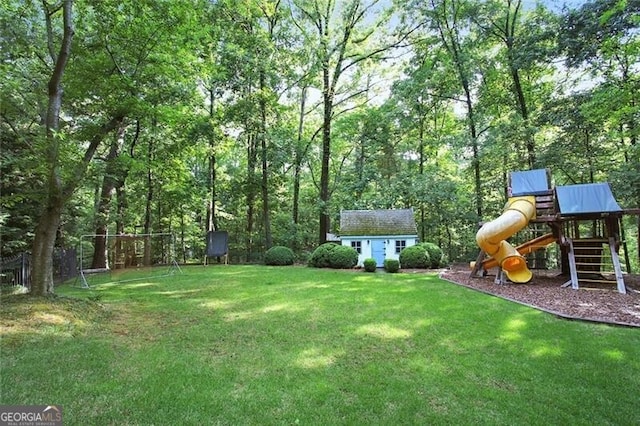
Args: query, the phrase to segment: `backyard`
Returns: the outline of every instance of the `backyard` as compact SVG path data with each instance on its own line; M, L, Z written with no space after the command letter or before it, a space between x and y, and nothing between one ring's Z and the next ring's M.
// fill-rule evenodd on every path
M1 309L1 404L56 404L62 407L65 425L110 424L499 424L640 424L637 396L640 392L640 330L567 320L441 280L435 274L411 273L389 274L292 267L216 265L187 267L174 276L109 283L109 277L93 277L87 290L72 282L56 288L57 298L40 298L3 294Z

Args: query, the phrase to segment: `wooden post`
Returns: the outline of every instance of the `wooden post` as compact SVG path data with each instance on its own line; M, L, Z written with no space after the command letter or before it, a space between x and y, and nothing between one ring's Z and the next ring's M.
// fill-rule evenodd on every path
M618 292L626 295L626 288L625 286L618 254L616 250L616 242L614 238L610 236L609 241L609 246L611 254L612 261L614 268L617 286Z
M573 243L572 239L567 239L569 246L568 258L569 262L570 272L570 281L572 289L576 290L579 288L578 279L577 268L575 260L575 255ZM569 283L567 282L565 285Z

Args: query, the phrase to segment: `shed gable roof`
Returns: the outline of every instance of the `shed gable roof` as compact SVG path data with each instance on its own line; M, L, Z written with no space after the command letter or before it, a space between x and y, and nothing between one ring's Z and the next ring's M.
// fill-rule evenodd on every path
M395 209L391 210L345 210L341 211L340 222L340 232L341 236L366 236L401 235L417 235L417 228L413 212L413 209Z

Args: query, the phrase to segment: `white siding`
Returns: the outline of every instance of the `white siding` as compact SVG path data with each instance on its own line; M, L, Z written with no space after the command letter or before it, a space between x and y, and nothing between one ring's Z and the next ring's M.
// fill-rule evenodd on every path
M361 252L359 253L357 266L362 267L365 259L372 257L372 246L371 242L374 240L383 240L385 245L385 259L394 259L399 260L399 253L396 253L396 241L405 241L405 247L409 247L415 245L417 242L417 236L413 235L409 235L405 236L357 236L342 237L341 244L345 246L351 247L353 242L360 242Z

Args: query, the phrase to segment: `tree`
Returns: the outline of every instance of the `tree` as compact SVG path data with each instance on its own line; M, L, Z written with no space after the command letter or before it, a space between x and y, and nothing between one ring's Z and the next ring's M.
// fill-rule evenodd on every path
M73 0L65 0L59 10L43 1L50 57L53 67L48 84L48 101L44 129L46 145L43 159L48 170L44 206L36 227L32 252L32 281L31 294L42 295L53 293L53 267L52 256L63 207L72 195L103 138L110 132L119 126L124 118L123 113L117 113L107 121L95 132L81 158L72 168L71 176L65 179L61 173L61 163L62 159L60 155L65 134L60 127L60 112L62 107L63 79L71 53L71 47L74 34ZM52 29L55 16L58 12L62 12L62 22L63 32L58 53L53 50L56 40Z
M404 157L411 167L407 172L419 179L418 187L432 178L433 167L445 167L437 159L442 153L449 150L450 136L457 131L451 106L456 99L457 79L449 71L445 50L437 47L437 38L432 38L415 46L415 60L410 63L405 71L406 79L395 82L389 102L392 106L390 110L395 111L396 120L400 122L401 137L404 141ZM416 194L411 205L419 206L419 229L421 241L427 241L428 218L431 214L425 199L428 195L426 190L416 187Z
M430 0L432 10L428 13L432 24L438 33L442 44L449 54L451 63L463 92L463 100L466 111L466 118L472 154L472 163L474 178L476 205L476 211L478 218L482 218L483 212L483 204L481 176L479 137L481 132L475 107L474 87L477 83L474 79L477 73L473 66L473 60L474 50L480 48L472 38L473 33L470 24L469 5L463 0Z
M358 92L341 92L339 84L344 76L348 74L355 75L358 66L366 61L380 58L383 52L389 49L390 45L372 46L368 44L375 33L374 28L384 24L389 18L387 13L379 13L378 18L368 25L379 1L375 0L366 5L360 0L351 0L341 5L340 9L336 11L336 4L333 0L327 1L313 0L308 2L300 1L294 3L304 19L315 28L316 34L314 39L322 82L322 100L323 112L319 193L319 243L326 242L330 221L330 193L329 189L331 149L331 130L336 104L344 104ZM306 30L299 26L305 34Z
M640 180L638 165L640 161L640 151L638 141L640 112L639 105L640 82L637 66L640 49L640 39L638 35L638 15L640 11L640 2L631 0L586 1L580 8L567 11L562 17L559 33L558 47L559 53L565 55L565 66L575 69L586 66L591 72L592 80L603 79L599 90L592 90L593 98L591 112L600 115L607 124L613 137L620 141L619 149L624 153L624 162L620 168L619 174L625 182L636 182ZM624 184L623 191L629 194L633 205L640 205L640 187L636 185L628 186ZM637 221L638 245L640 245L640 215Z
M524 140L527 166L531 169L536 168L536 146L534 128L531 122L531 116L536 106L534 95L536 86L545 86L538 77L540 64L549 60L548 53L552 47L549 41L554 39L554 35L549 23L549 19L543 8L539 7L534 12L524 13L522 0L508 0L496 2L487 2L482 5L479 12L474 18L474 22L481 27L486 36L496 41L502 45L503 54L498 57L503 62L510 80L509 90L513 97L513 104L520 120L512 120L515 126L521 127L519 133ZM491 83L494 86L501 84L497 81Z

